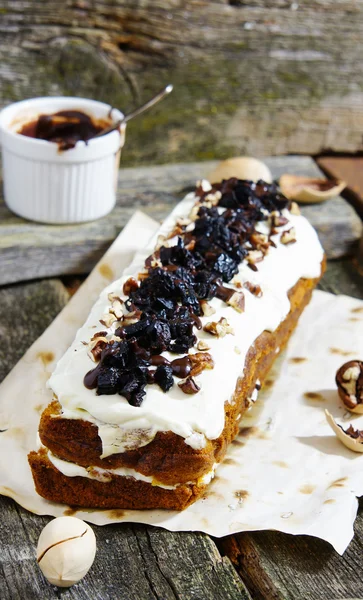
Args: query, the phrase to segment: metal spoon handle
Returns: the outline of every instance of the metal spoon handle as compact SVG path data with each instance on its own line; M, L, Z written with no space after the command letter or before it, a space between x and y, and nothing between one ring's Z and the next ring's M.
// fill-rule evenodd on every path
M128 121L142 113L150 108L161 100L173 90L173 85L169 83L164 89L154 96L154 97L144 104L128 114L122 119L122 123L128 122Z
M161 91L152 98L147 102L128 114L123 117L122 119L101 131L96 135L95 134L94 138L102 136L118 128L123 124L147 110L157 103L161 100L173 90L173 85L169 84Z

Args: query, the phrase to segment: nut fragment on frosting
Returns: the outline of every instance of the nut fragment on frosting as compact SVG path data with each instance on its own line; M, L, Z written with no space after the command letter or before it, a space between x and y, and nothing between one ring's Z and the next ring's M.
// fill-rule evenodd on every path
M293 227L288 230L283 231L280 238L281 243L286 245L291 244L296 242L296 231L294 227Z
M224 337L225 335L230 334L234 335L234 330L229 324L225 317L221 317L221 319L217 322L212 321L207 323L204 327L205 331L220 338Z
M264 256L263 252L260 250L252 250L248 252L246 259L248 263L254 265L259 262L263 261Z
M214 308L205 300L201 300L200 304L204 316L210 316L216 312L215 308Z
M339 395L347 408L352 412L363 413L363 361L357 360L353 360L347 362L340 367L336 374L336 382Z
M301 211L299 206L295 201L291 202L290 210L291 214L296 215L294 216L299 216L301 215Z
M83 521L74 517L67 517L63 516L52 520L45 526L40 535L37 548L37 562L43 574L51 584L61 587L69 587L81 580L87 573L93 563L96 552L96 541L94 533L90 526Z
M100 323L109 329L117 320L116 316L112 313L105 313L100 320Z
M232 296L227 300L227 304L233 307L236 311L241 313L244 312L245 306L245 298L243 292L237 292L237 291L232 294Z
M210 350L210 346L205 340L201 339L200 339L197 344L197 349L200 351L206 351Z
M250 293L259 298L262 297L263 294L260 285L251 283L251 282L246 282L245 281L244 286Z
M214 369L214 362L212 357L209 353L205 352L200 352L188 355L192 364L192 368L190 374L191 376L195 376L201 373L205 369Z
M114 299L109 310L111 314L115 316L117 320L121 320L123 316L123 303L124 302L119 299Z
M179 383L178 384L179 388L186 394L190 395L195 394L200 391L200 388L195 381L190 375L188 378L187 378L183 381Z

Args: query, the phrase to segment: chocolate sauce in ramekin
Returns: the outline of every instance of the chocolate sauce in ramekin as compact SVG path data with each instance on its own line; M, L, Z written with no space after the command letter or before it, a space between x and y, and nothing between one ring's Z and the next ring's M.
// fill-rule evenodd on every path
M112 120L102 119L96 119L81 111L73 110L65 110L50 114L44 114L35 119L25 124L16 132L24 136L43 140L58 144L59 150L63 151L74 148L78 141L82 141L87 142L111 124Z

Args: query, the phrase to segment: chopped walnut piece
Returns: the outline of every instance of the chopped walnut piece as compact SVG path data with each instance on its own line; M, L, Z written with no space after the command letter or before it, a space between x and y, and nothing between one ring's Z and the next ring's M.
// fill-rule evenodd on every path
M142 311L138 310L136 310L125 314L124 316L122 325L124 326L133 324L139 321L142 313Z
M281 243L286 245L291 244L296 242L296 232L294 227L293 227L286 231L285 231L281 234L280 241Z
M107 332L105 331L99 331L101 332L97 332L92 336L91 341L94 341L96 338L103 337L107 336Z
M214 369L214 362L212 356L206 352L200 353L190 354L189 358L192 364L192 369L190 373L191 376L195 376L201 373L205 369Z
M244 312L245 306L245 299L244 295L242 291L240 292L235 291L232 295L227 301L227 304L233 307L236 311L241 313Z
M115 300L118 300L123 303L123 301L120 296L120 295L114 292L110 292L108 295L108 299L111 303Z
M269 244L269 240L267 235L261 233L255 232L251 235L249 240L253 247L254 248L260 250L264 250L268 248Z
M198 192L199 190L204 193L206 193L212 190L212 186L210 182L208 180L204 179L200 180L199 179L196 183L196 191Z
M150 276L147 270L145 270L138 273L138 281L142 281Z
M159 250L161 246L163 246L166 240L166 236L164 235L160 235L157 237L156 248L155 246L155 251Z
M202 339L200 339L197 344L197 349L200 351L208 351L210 348L209 344L204 340Z
M211 208L218 205L218 203L222 196L221 192L218 190L213 193L209 193L204 197L203 202L203 206L206 206L207 208Z
M136 291L137 290L139 286L137 280L132 277L130 277L130 278L126 280L123 286L123 293L128 296L129 296L132 291Z
M197 202L193 207L190 212L189 214L189 218L191 221L195 221L198 217L198 214L200 207L203 205L199 202Z
M216 310L205 300L201 300L200 303L202 311L204 316L210 316L216 312Z
M98 362L100 359L102 351L106 345L116 341L120 341L122 339L117 336L113 335L108 338L104 337L106 336L96 338L91 340L88 345L89 347L88 351L88 355L94 362ZM102 332L106 335L108 333Z
M250 250L247 255L246 259L248 263L254 265L259 262L263 261L264 256L263 252L260 250Z
M249 290L248 291L257 297L262 297L263 294L261 288L258 284L253 284L250 282L245 282L244 285L245 288Z
M186 394L190 395L195 394L200 391L200 388L192 377L189 376L188 378L183 381L178 383L179 388Z
M104 314L100 320L100 323L104 325L104 326L108 328L112 326L112 324L116 322L117 320L117 319L114 314L110 313L106 313L108 314Z
M181 226L177 225L172 229L172 231L166 236L166 240L168 240L172 239L172 238L180 235L183 234L183 229Z
M273 215L272 218L273 227L280 227L287 224L289 222L287 218L281 215Z
M291 202L290 213L294 215L299 216L301 215L301 213L299 205L295 202Z
M210 322L205 325L203 329L209 333L216 336L220 338L226 336L224 335L230 334L234 335L234 330L229 324L226 318L222 317L218 322Z
M241 289L243 286L241 279L237 278L239 277L237 275L236 278L235 276L231 282L237 289Z
M94 362L98 362L100 359L103 348L104 349L108 342L107 338L103 337L90 342L89 344L88 355Z
M257 266L255 264L249 263L247 265L252 271L257 272L258 270Z
M121 320L123 317L123 301L119 300L120 299L115 299L112 303L111 307L108 311L115 316L117 320Z
M180 217L176 219L176 223L181 227L185 227L191 223L191 220L187 217Z

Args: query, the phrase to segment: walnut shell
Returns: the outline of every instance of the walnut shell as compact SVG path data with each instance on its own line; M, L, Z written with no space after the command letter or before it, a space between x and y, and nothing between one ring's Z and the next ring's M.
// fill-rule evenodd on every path
M355 452L359 453L363 453L363 432L356 430L351 426L346 431L339 425L338 425L333 417L329 412L330 411L325 410L326 419L329 425L332 429L338 438L346 447ZM357 437L353 437L353 435L349 434L349 429L357 435Z
M74 517L58 517L47 524L42 531L39 538L37 549L37 558L38 564L44 575L51 584L61 587L69 587L84 577L92 565L96 554L96 541L94 533L90 526L83 521Z
M285 174L280 177L279 184L282 192L288 199L298 201L302 203L316 203L323 202L339 195L346 186L346 182L339 180L329 180L321 178L315 178L300 176Z

